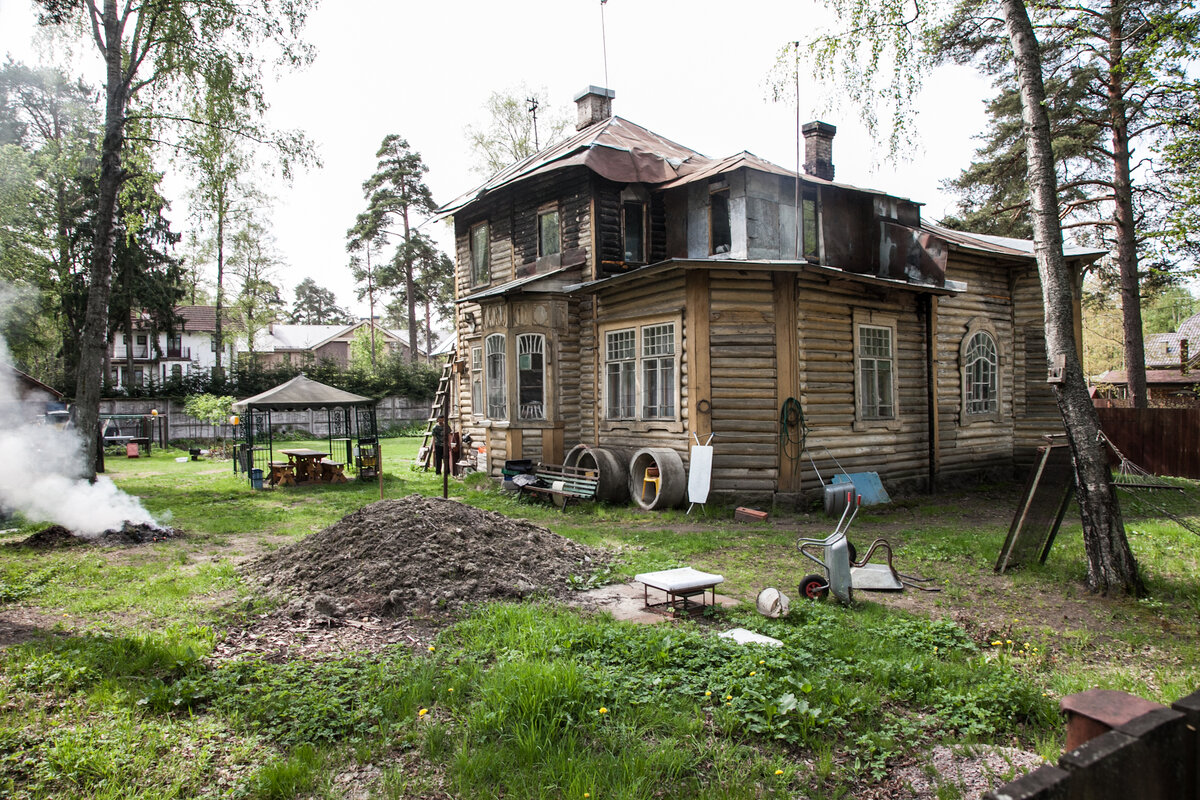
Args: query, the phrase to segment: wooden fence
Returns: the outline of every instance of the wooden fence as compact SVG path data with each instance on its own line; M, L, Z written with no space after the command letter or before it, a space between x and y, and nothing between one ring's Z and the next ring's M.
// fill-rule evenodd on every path
M1200 408L1153 408L1141 409L1110 407L1098 407L1097 411L1104 434L1131 462L1156 475L1200 479Z

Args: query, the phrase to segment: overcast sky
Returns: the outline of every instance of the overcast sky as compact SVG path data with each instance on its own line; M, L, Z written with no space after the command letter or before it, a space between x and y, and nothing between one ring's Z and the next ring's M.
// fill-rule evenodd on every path
M385 134L404 136L428 165L427 183L440 204L483 182L472 169L465 127L485 124L483 105L491 92L526 85L547 90L553 103L574 117L573 96L586 86L606 84L600 0L462 0L418 3L405 0L326 0L305 31L319 53L314 64L269 88L270 123L277 128L302 128L317 144L324 167L299 175L290 187L277 189L271 221L285 265L276 277L290 303L294 286L306 276L335 292L340 304L365 314L346 268L345 232L364 205L360 184L375 168L375 152ZM769 100L767 78L781 46L814 30L823 14L816 2L610 0L603 8L608 84L615 92L614 113L709 156L721 157L745 150L790 168L795 162L795 118L792 106ZM826 108L829 91L802 80L802 121L819 118L838 126L833 152L837 181L883 190L926 203L925 217L936 220L952 207L952 199L939 191L939 183L967 165L985 120L982 102L989 83L965 68L947 68L933 74L919 103L912 160L898 164L885 162L883 148L870 142L850 105ZM0 0L0 51L27 62L38 61L32 0ZM188 230L183 178L173 175L167 184L175 230ZM449 249L449 239L437 223L426 228ZM101 74L94 70L84 78L98 86Z

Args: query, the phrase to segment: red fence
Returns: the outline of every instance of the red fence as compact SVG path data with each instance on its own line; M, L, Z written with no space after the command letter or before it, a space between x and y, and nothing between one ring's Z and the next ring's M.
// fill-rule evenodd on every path
M1138 408L1096 408L1103 432L1109 439L1128 459L1144 469L1157 475L1200 479L1200 408Z

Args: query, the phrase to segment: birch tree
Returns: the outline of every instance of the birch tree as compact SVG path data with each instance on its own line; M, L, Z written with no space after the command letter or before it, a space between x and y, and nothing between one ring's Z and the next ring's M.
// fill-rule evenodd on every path
M75 398L77 424L83 438L87 474L93 475L99 428L99 404L108 325L117 198L126 173L121 157L129 120L135 115L155 122L159 131L171 131L188 122L179 99L200 95L209 76L218 76L252 121L261 118L267 107L263 90L265 70L272 56L279 65L298 66L308 62L313 54L298 37L316 0L292 0L281 4L265 0L143 0L137 3L114 0L37 0L42 25L74 25L96 48L103 61L104 111L98 178L99 203L89 266L88 293ZM268 138L262 130L251 125L244 133L264 140Z
M1064 258L1055 169L1039 47L1023 0L1000 0L994 11L1003 19L1015 65L1021 104L1036 259L1043 292L1048 362L1063 364L1063 380L1053 388L1075 462L1077 498L1081 513L1087 558L1087 586L1096 593L1141 593L1144 589L1126 535L1112 484L1096 411L1089 397L1073 329L1074 278ZM889 140L894 148L911 129L911 104L932 61L920 43L941 23L936 6L913 5L901 0L827 0L846 30L814 40L809 51L817 55L819 75L837 79L860 104L867 124L878 130L876 100L882 98L891 115ZM792 62L800 45L794 42L781 51L780 64Z

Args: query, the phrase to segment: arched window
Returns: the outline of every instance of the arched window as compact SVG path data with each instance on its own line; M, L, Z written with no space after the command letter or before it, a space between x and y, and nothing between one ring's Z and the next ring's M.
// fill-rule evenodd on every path
M962 363L963 369L965 412L969 415L995 414L998 409L998 355L995 342L989 333L981 331L973 334L967 342Z
M487 415L490 419L501 420L507 419L506 351L506 340L504 334L495 334L487 337L485 342L487 407Z
M517 371L519 420L545 420L545 397L544 393L545 375L545 337L539 334L522 334L517 337L518 362Z

